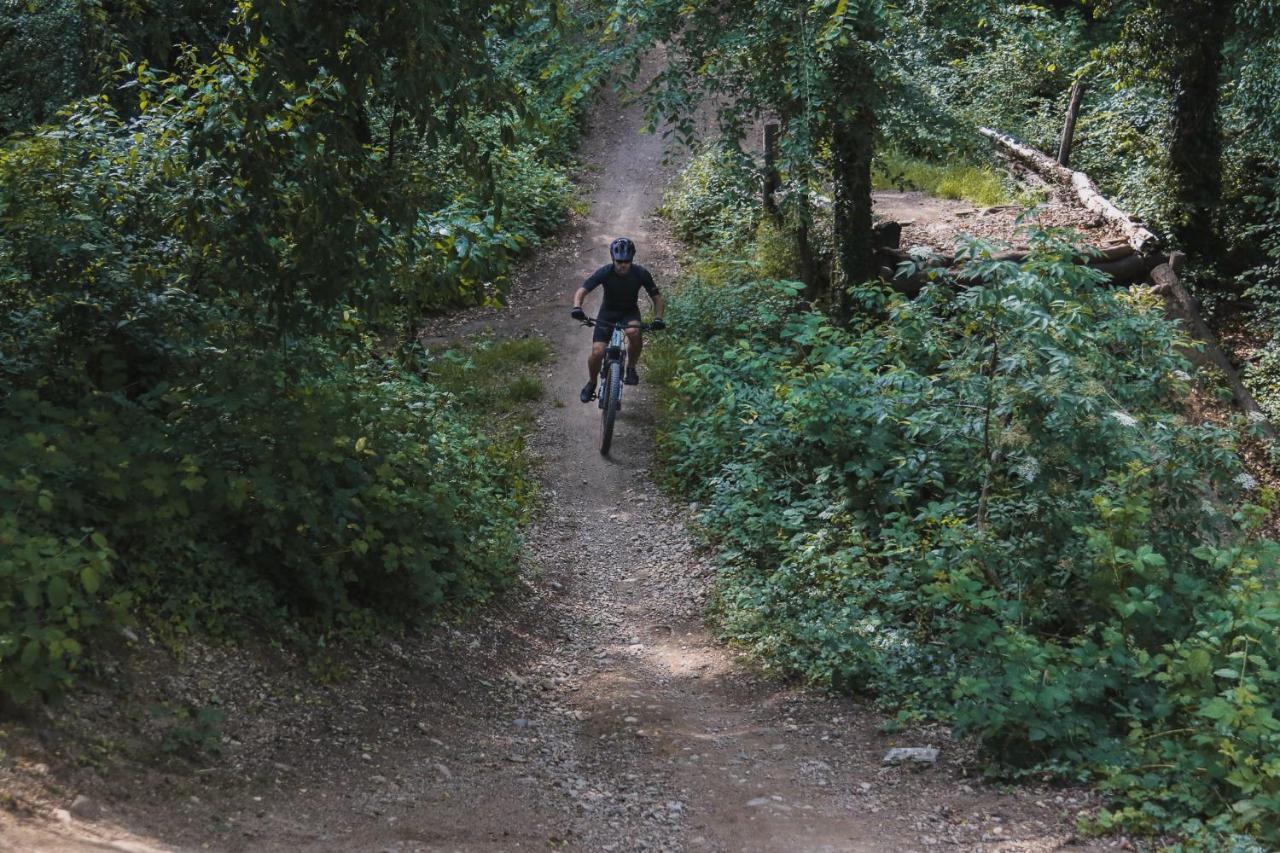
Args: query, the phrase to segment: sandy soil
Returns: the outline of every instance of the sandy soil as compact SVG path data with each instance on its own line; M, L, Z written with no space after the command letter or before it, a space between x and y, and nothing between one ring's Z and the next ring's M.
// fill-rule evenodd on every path
M598 409L577 403L590 334L567 318L571 291L605 258L610 238L628 233L661 284L677 273L676 248L652 213L670 176L659 138L638 135L638 111L605 98L584 149L584 194L590 210L532 262L506 310L455 318L432 333L458 336L491 324L502 334L547 336L558 354L544 376L549 392L533 443L544 464L547 509L530 531L528 560L520 587L472 623L370 649L334 650L331 674L279 649L202 649L187 654L180 672L143 684L110 677L65 708L7 728L0 771L0 849L58 851L183 849L351 851L660 850L723 851L1019 850L1096 849L1074 839L1076 812L1097 805L1085 792L1031 786L999 790L974 777L970 753L937 728L883 734L883 715L850 699L833 697L765 677L712 637L702 619L713 570L684 532L684 511L652 486L653 391L644 384L627 390L611 457L596 451ZM194 762L113 750L114 738L128 739L121 703L150 691L199 705L215 696L227 711L221 755ZM882 765L888 747L941 746L940 762L923 770ZM131 651L132 660L173 661L142 638Z

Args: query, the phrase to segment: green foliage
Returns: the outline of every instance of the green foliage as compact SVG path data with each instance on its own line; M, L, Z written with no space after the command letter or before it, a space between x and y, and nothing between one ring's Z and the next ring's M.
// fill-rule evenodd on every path
M545 357L545 347L527 342L492 343L463 352L423 354L415 342L423 311L500 299L508 273L521 255L554 229L570 201L565 169L583 101L607 69L589 61L591 6L384 4L374 14L268 1L237 6L228 44L193 37L162 73L140 59L121 88L71 103L54 124L11 136L0 150L0 428L11 439L0 445L0 695L17 702L55 693L70 683L103 626L137 620L175 636L189 632L237 633L253 626L284 633L362 630L450 616L483 602L510 581L534 484L522 441L522 408L542 393L526 366ZM149 23L92 14L95 21L137 45ZM174 32L197 30L197 11Z
M807 233L812 225L815 196L830 194L837 272L855 282L875 277L877 269L871 235L871 166L879 109L901 86L897 64L883 37L893 10L878 0L828 0L798 4L773 0L738 0L730 3L648 0L618 4L616 16L636 29L639 49L661 43L667 66L648 83L646 108L653 127L670 124L672 134L687 144L695 135L699 105L713 102L722 142L736 149L754 121L776 121L780 136L774 166L786 191L777 198L788 223L794 227L801 256L811 255ZM840 291L830 289L832 278L817 275L814 265L805 263L810 289L836 312L844 311Z
M992 206L1008 203L1011 197L999 175L990 166L977 166L965 163L935 163L890 152L878 155L874 180L876 189L915 189L939 198L971 201L982 206Z
M65 102L93 90L88 84L92 76L93 62L88 50L88 36L91 26L83 12L83 4L74 0L53 0L36 6L23 0L5 0L0 5L0 136L48 120Z
M464 348L451 348L429 356L423 367L426 378L434 385L450 395L452 403L468 416L482 423L504 415L523 415L527 411L518 404L538 400L542 393L541 380L530 372L551 359L550 345L543 338L504 338L500 339L481 339Z
M206 754L217 754L221 747L221 725L225 718L225 713L215 706L173 708L166 705L151 709L150 717L164 729L160 744L161 752L180 755L194 760Z
M690 244L707 244L720 247L745 246L750 240L760 217L760 179L748 158L740 151L711 144L696 153L665 193L663 213L671 222L678 237Z
M282 618L323 630L358 624L368 614L407 622L482 602L510 578L520 542L518 527L534 487L520 459L519 433L485 437L478 417L457 413L451 395L383 361L351 362L314 348L288 355L329 365L325 372L290 376L281 358L227 354L190 377L137 400L90 390L83 402L55 402L30 393L15 395L0 411L5 430L28 438L3 456L7 584L4 656L22 665L5 668L1 686L16 699L60 686L68 672L62 658L78 655L85 631L134 602L133 612L172 631L238 631L246 619L274 622Z
M845 329L798 306L799 285L742 278L686 284L670 311L679 345L662 445L670 480L703 505L698 522L719 549L723 570L718 612L725 631L777 666L839 690L876 693L887 706L950 720L957 735L974 737L1006 773L1035 768L1101 781L1117 803L1104 819L1137 828L1251 835L1274 843L1280 776L1276 630L1280 604L1274 585L1280 548L1253 532L1264 511L1241 502L1251 485L1238 460L1236 434L1182 417L1189 367L1177 353L1180 336L1151 298L1099 287L1098 275L1069 261L1075 249L1056 234L1031 234L1032 254L1023 264L983 260L989 249L974 244L964 289L940 282L911 302L880 286L854 289L860 311Z

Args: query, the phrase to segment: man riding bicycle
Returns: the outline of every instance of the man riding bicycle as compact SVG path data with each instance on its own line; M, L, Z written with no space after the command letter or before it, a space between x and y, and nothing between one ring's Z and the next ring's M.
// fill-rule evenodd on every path
M585 280L574 294L574 306L570 315L575 319L585 321L587 317L582 306L587 295L598 286L603 286L603 300L596 318L601 323L595 326L592 349L588 359L589 380L580 393L581 402L586 403L595 398L596 382L611 331L607 324L626 324L629 358L624 383L635 386L639 380L636 369L643 346L638 298L642 287L653 304L655 316L649 328L662 329L665 325L662 317L665 307L665 299L648 271L633 261L636 251L635 243L622 236L610 244L611 264L603 266Z

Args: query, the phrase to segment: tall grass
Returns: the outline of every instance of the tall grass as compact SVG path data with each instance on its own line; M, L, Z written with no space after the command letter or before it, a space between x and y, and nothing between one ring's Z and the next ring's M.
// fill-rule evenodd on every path
M891 151L878 155L873 172L873 188L878 189L916 189L939 198L971 201L977 205L988 206L1010 203L1013 199L999 175L991 168L958 161L947 163L934 162L913 158Z

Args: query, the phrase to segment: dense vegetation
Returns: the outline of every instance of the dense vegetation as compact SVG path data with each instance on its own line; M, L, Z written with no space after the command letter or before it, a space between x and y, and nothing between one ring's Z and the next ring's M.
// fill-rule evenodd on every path
M1027 233L1033 252L1023 264L990 261L993 246L970 245L964 281L941 280L910 301L867 279L853 255L865 251L863 226L841 213L841 193L862 192L839 136L870 133L872 152L856 170L879 168L884 182L910 172L957 195L989 159L976 128L995 125L1053 152L1073 79L1092 86L1072 161L1188 251L1208 307L1277 316L1273 201L1280 160L1274 115L1276 20L1270 3L789 4L736 2L729 26L715 26L725 4L689 4L683 21L658 28L676 42L667 72L650 90L654 116L689 116L694 87L719 95L723 133L704 143L665 205L678 233L697 248L670 314L685 340L661 357L672 386L662 443L672 484L700 503L699 523L724 564L718 614L724 632L776 666L839 690L872 694L901 720L940 718L980 744L994 774L1047 774L1097 783L1114 798L1095 826L1178 833L1195 843L1241 847L1280 843L1280 646L1279 547L1259 533L1276 500L1241 464L1239 452L1251 425L1210 426L1186 407L1200 380L1177 352L1181 336L1147 294L1115 290L1073 259L1071 234ZM781 121L781 210L773 216L759 202L762 163L740 149L741 129L760 117ZM1265 357L1253 366L1256 389L1276 386ZM834 79L851 61L864 70L856 82Z
M425 354L415 336L424 311L500 298L507 268L558 223L571 194L564 172L577 125L577 105L597 79L583 7L479 4L383 3L376 12L269 0L215 15L198 4L6 3L0 96L8 138L0 150L0 452L0 695L20 701L64 687L103 626L138 620L167 633L240 632L251 625L312 635L457 611L491 595L511 578L531 491L517 428L456 391L457 358Z
M1280 225L1280 125L1274 105L1280 93L1280 7L1271 0L1184 3L1161 0L1104 0L1084 3L1020 4L910 3L902 53L921 87L947 120L894 143L912 153L945 152L974 147L967 131L984 123L1016 134L1045 151L1056 151L1071 82L1082 79L1088 85L1071 164L1087 172L1126 208L1146 216L1176 247L1191 251L1201 299L1225 321L1254 326L1256 354L1246 366L1251 386L1274 417L1280 417L1280 378L1270 342L1280 330L1277 287L1280 265L1276 232ZM939 139L938 126L954 129Z
M1189 251L1207 308L1246 313L1261 344L1280 333L1280 8L1271 0L1093 0L1051 3L704 0L551 3L391 2L368 9L313 0L242 2L229 13L180 0L10 0L0 13L0 394L0 697L23 702L66 686L103 630L136 620L169 635L261 629L303 638L417 622L481 603L510 579L531 491L517 420L489 403L537 397L532 378L485 394L496 364L545 356L535 344L481 344L465 352L426 353L416 337L424 313L501 299L510 266L554 227L570 199L566 168L583 100L612 68L636 70L643 52L662 41L667 64L647 89L650 116L690 138L706 94L714 95L722 137L701 148L666 207L681 236L699 249L670 315L684 341L665 350L672 388L662 442L672 480L703 505L698 523L723 556L720 624L767 661L835 689L874 693L901 720L941 718L981 745L993 771L1093 781L1114 796L1097 821L1222 845L1280 844L1280 554L1257 530L1275 502L1238 461L1248 424L1208 425L1187 414L1186 397L1204 384L1177 352L1182 339L1146 294L1108 289L1062 233L1032 233L1025 263L993 262L989 246L970 245L964 281L940 280L909 301L874 280L871 186L907 178L938 192L992 202L1015 191L995 178L977 127L990 124L1052 151L1072 81L1090 83L1072 162ZM761 166L739 144L759 118L780 123L777 209L760 209ZM1280 416L1280 348L1247 366L1265 405Z
M1200 296L1224 323L1248 327L1252 354L1245 373L1264 406L1280 418L1280 364L1270 343L1280 329L1280 120L1274 106L1280 94L1280 6L1272 0L1169 2L1165 0L1073 0L1035 4L935 0L789 3L772 0L713 2L639 1L627 4L643 35L671 42L667 70L649 87L652 114L692 134L700 91L715 93L724 140L737 146L745 129L761 118L780 123L781 216L795 244L809 297L839 306L845 285L874 275L868 231L873 168L881 184L914 172L928 188L961 184L959 171L937 176L919 161L932 160L946 170L990 166L989 150L976 128L990 125L1055 153L1073 81L1085 81L1087 89L1071 163L1090 174L1121 206L1147 216L1173 247L1190 251ZM838 259L835 269L820 260L828 254Z
M1275 817L1280 813L1280 595L1276 590L1280 548L1256 530L1272 500L1240 465L1238 433L1189 419L1183 411L1193 378L1175 346L1181 335L1152 296L1115 290L1072 260L1077 251L1062 234L1031 233L1032 255L1022 264L984 260L991 248L975 244L965 289L941 281L912 301L877 283L853 288L854 318L841 324L805 305L802 284L762 276L792 262L764 228L758 241L740 230L714 233L671 307L679 348L663 354L672 389L662 443L671 482L702 505L697 522L718 549L723 568L718 617L725 632L778 667L839 690L873 694L903 722L923 716L948 720L958 735L976 738L1002 773L1047 772L1099 782L1116 800L1099 824L1278 840ZM668 206L680 231L696 239L709 222L741 223L748 200L734 191L734 158L696 160Z

